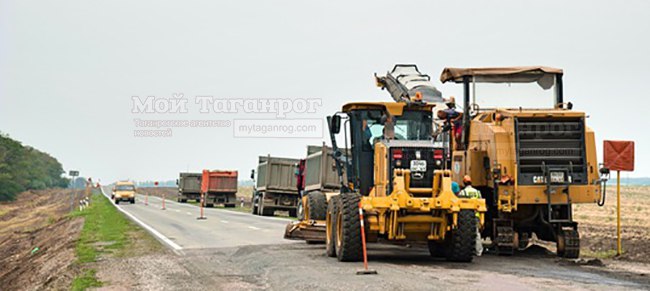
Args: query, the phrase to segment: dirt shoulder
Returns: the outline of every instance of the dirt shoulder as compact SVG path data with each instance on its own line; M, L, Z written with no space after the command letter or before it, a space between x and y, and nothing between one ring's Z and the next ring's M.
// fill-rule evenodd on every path
M604 259L613 259L621 261L630 261L650 263L650 216L650 203L648 203L650 187L646 186L629 186L621 188L621 215L623 256L616 257L616 187L607 187L608 196L603 207L592 204L574 206L574 219L578 222L581 240L581 256L594 257Z
M68 217L72 195L78 200L84 193L80 190L56 189L29 191L21 193L15 201L0 204L0 272L0 285L2 289L11 290L25 289L29 290L48 289L68 289L73 279L79 272L78 266L74 264L75 260L75 244L84 222L82 217Z

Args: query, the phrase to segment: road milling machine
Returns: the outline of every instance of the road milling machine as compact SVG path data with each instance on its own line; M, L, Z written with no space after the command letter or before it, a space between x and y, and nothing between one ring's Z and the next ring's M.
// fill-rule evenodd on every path
M603 181L597 160L594 131L586 126L586 113L571 110L573 105L563 99L562 70L548 67L511 67L507 68L445 68L439 81L459 83L463 87L462 110L462 134L457 138L450 138L448 147L453 149L451 156L451 178L460 183L465 175L470 175L474 187L480 190L487 203L488 211L482 235L491 239L498 254L510 255L517 248L526 248L533 232L540 240L556 242L558 257L577 258L581 249L577 224L573 219L572 205L578 203L598 203L604 200L604 195L601 191Z

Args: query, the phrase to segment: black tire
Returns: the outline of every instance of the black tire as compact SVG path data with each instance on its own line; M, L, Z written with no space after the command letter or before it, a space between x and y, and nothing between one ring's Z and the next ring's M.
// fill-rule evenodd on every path
M262 216L273 216L275 211L275 209L271 207L262 205L260 209L261 209L260 212Z
M181 199L181 201L179 202L183 203L187 203L187 199Z
M131 198L133 199L130 199L130 204L135 204L135 198Z
M329 257L337 257L336 250L336 220L338 208L338 203L339 196L334 196L329 200L326 218L326 255Z
M327 211L327 202L326 197L324 193L317 191L313 191L315 192L310 192L307 196L307 211L309 216L308 219L313 220L325 220Z
M336 251L338 260L346 262L356 262L362 260L362 244L358 205L361 197L355 193L343 193L339 195L340 199L337 200L338 206L336 222L336 228L337 232L336 237Z
M475 249L476 237L476 221L475 211L471 210L461 210L458 215L458 226L449 233L448 242L446 249L446 258L448 261L463 262L471 262L472 260Z
M251 208L251 213L254 215L259 215L258 206L255 205L257 205L256 198L253 198Z
M119 203L119 199L115 199L114 202L117 206Z
M564 229L559 232L557 239L557 255L564 258L573 259L579 258L580 250L580 243L579 234L576 230L570 229Z
M429 240L431 241L428 241L428 248L431 256L434 257L441 258L446 257L445 250L445 246L443 243Z

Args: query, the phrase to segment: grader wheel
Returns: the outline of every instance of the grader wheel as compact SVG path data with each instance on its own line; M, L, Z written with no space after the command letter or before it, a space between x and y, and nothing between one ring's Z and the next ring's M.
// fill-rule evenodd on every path
M452 229L446 250L446 258L448 261L463 262L471 262L473 258L473 254L475 249L476 235L476 224L477 222L474 210L461 210L458 215L458 226L454 229Z
M579 234L576 230L570 229L563 229L559 231L557 238L557 256L567 258L574 259L579 257L580 249L580 245Z
M309 216L308 219L313 220L324 220L326 216L327 210L327 201L326 197L323 193L318 191L314 191L307 195L307 212Z
M333 196L327 206L326 223L326 255L329 257L336 257L336 225L337 225L336 221L339 202L337 201L340 199L339 196Z
M342 193L337 201L338 205L336 223L336 250L338 261L353 262L360 261L362 258L362 246L358 204L360 200L360 196L355 193Z

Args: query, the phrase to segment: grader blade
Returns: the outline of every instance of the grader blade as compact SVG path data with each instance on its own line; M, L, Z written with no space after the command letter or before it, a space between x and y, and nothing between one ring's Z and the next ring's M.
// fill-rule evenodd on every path
M286 225L285 231L284 238L294 240L304 240L308 242L325 242L325 225L314 222L304 221L300 221L296 222L291 222Z

